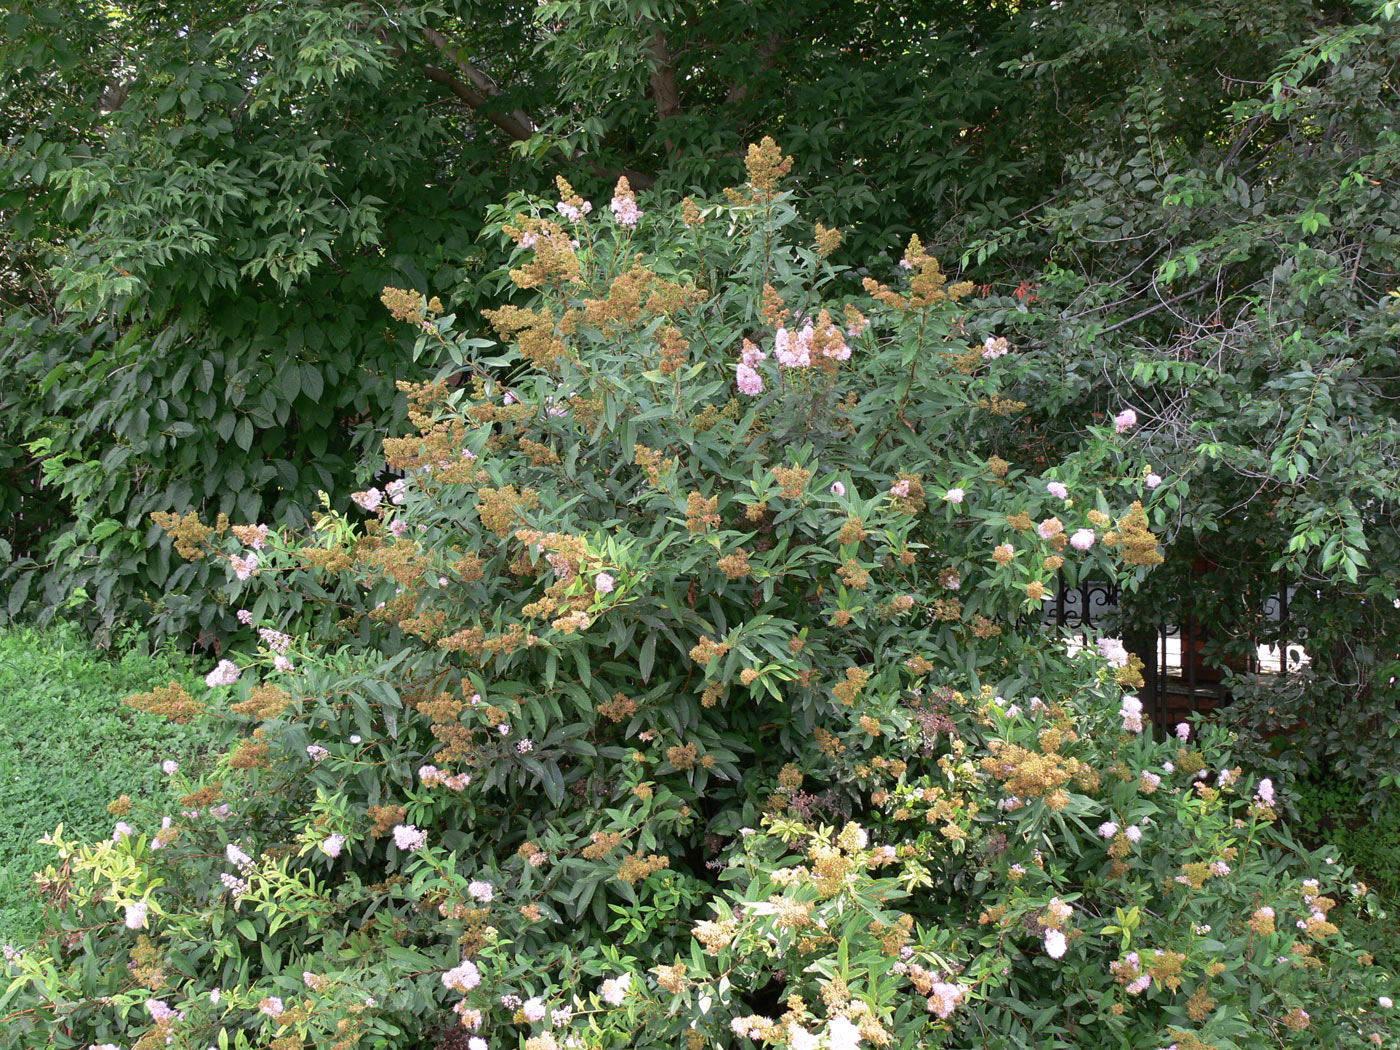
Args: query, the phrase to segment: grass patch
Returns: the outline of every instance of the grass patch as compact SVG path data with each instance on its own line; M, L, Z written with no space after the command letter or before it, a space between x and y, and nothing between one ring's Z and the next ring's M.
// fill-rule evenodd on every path
M166 758L189 763L201 752L207 731L131 710L121 703L122 697L177 679L188 687L198 679L189 660L177 654L148 655L138 639L120 654L94 652L86 635L71 624L46 629L18 626L0 630L0 751L0 812L6 817L0 828L0 942L19 943L37 934L42 913L30 876L53 862L51 850L37 841L61 822L67 833L89 839L107 838L115 821L106 811L107 803L124 792L135 797L153 794L164 778L158 766Z
M1331 778L1316 775L1292 785L1298 818L1293 828L1301 840L1313 848L1334 848L1338 862L1354 867L1355 875L1377 894L1378 906L1349 920L1346 932L1353 942L1370 950L1384 966L1400 970L1400 812L1390 809L1375 820L1360 804L1360 790L1356 786Z

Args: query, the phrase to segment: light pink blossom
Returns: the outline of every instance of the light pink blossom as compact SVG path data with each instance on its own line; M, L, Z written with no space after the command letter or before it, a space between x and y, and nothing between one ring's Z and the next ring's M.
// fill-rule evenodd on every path
M619 1006L623 1001L630 985L631 977L630 973L625 973L616 978L605 980L601 985L600 994L604 1001L613 1006Z
M1087 551L1092 547L1096 539L1094 531L1088 528L1082 528L1075 531L1070 539L1070 545L1075 549L1079 551Z
M225 846L225 852L226 860L231 864L241 869L245 869L251 867L253 863L252 858L235 844L230 843Z
M1129 655L1121 639L1113 638L1101 638L1096 642L1096 647L1100 655L1108 662L1111 667L1122 668L1128 665Z
M1138 733L1142 732L1144 727L1142 712L1142 703L1137 697L1125 695L1121 700L1119 714L1122 719L1122 727L1126 732Z
M224 659L219 661L215 668L205 676L206 686L213 688L230 685L237 681L241 673L240 669L230 660Z
M967 990L967 986L960 984L952 984L941 982L933 982L927 1002L928 1009L940 1018L947 1019L961 1002Z
M1060 482L1056 481L1052 481L1047 484L1047 490L1050 495L1061 500L1068 498L1068 491L1067 486Z
M185 1014L170 1007L165 1001L153 998L149 998L144 1004L148 1012L154 1021L158 1022L175 1019L182 1019Z
M635 227L638 223L642 213L639 209L635 200L630 194L626 195L619 194L614 196L610 204L610 208L618 224L630 228Z
M742 363L737 366L736 373L736 384L740 392L748 396L756 396L762 392L764 388L762 377L755 369L748 365Z
M257 571L259 564L259 556L255 553L249 553L246 557L234 556L229 559L238 580L246 581Z
M412 824L400 824L393 827L392 831L395 843L398 849L407 852L414 852L423 848L426 843L426 833Z
M493 886L490 882L482 880L472 880L468 886L468 892L475 900L486 903L494 900L494 890Z
M383 491L373 487L367 490L352 493L351 497L353 501L365 511L372 513L378 510L383 500Z
M1275 798L1274 786L1271 779L1265 778L1259 782L1257 793L1257 797L1265 806L1273 806Z
M1118 434L1123 434L1137 425L1138 419L1136 412L1130 408L1125 408L1117 414L1114 418L1115 429Z
M800 331L795 337L786 327L779 327L775 333L774 344L774 354L780 365L786 368L808 367L811 363L810 352L810 338L803 342Z

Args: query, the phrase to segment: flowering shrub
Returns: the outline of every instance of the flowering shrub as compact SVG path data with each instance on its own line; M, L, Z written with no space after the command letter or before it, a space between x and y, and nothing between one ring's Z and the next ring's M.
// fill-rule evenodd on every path
M915 239L886 283L829 265L840 232L818 226L810 243L781 181L789 163L769 141L749 152L749 183L719 199L640 207L625 183L596 211L561 181L558 203L517 200L498 223L518 248L510 279L536 298L489 314L503 343L458 334L437 301L389 288L384 303L446 367L436 383L407 387L415 433L385 442L395 481L321 514L308 532L165 518L182 552L227 563L229 601L263 642L257 656L230 656L210 670L206 698L166 690L131 702L225 725L231 749L208 771L174 771L171 798L114 802L122 833L94 845L56 840L54 935L15 954L1 1022L34 1044L221 1047L780 1046L1207 1047L1366 1046L1400 1032L1381 1000L1392 983L1341 935L1335 919L1370 900L1343 868L1300 853L1276 823L1276 788L1239 770L1223 730L1156 741L1132 689L1138 667L1115 639L1067 648L1035 624L1059 570L1135 581L1162 557L1143 505L1152 489L1133 449L1128 405L1069 459L1033 476L985 443L1024 407L1001 395L1000 360L1015 354Z

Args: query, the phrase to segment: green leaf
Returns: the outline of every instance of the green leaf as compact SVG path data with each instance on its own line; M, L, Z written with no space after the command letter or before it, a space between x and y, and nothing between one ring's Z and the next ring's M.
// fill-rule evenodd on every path
M238 418L233 433L233 441L246 452L251 448L254 437L254 427L249 417L245 415Z

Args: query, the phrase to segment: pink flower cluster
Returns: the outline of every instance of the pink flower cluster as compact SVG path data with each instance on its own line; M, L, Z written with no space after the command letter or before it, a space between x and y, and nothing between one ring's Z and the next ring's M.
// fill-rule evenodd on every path
M1142 973L1140 958L1137 952L1129 952L1121 962L1110 963L1110 969L1116 978L1127 979L1126 990L1129 994L1140 994L1150 985L1151 975Z
M584 201L581 206L576 206L564 201L559 201L556 206L560 214L572 222L577 222L585 215L592 211L592 202Z
M1126 695L1121 698L1119 714L1122 719L1122 727L1126 732L1139 733L1144 729L1142 703L1136 696Z
M763 391L763 380L757 369L758 364L766 358L766 354L749 340L744 339L741 348L741 359L736 371L736 380L740 392L748 396L756 396Z
M1096 538L1094 531L1088 528L1082 528L1077 530L1070 538L1070 545L1075 549L1079 551L1088 551L1093 545Z
M812 348L820 342L820 352L822 356L832 360L843 361L850 359L851 351L838 328L823 320L823 330L819 333L815 324L807 319L795 333L784 327L777 328L774 339L774 354L780 365L787 368L803 368L812 365Z
M1118 434L1123 434L1138 424L1138 418L1136 412L1130 408L1125 408L1114 417L1114 421L1115 429Z
M149 998L144 1004L152 1019L158 1023L169 1020L183 1020L185 1015L183 1011L178 1011L170 1007L165 1001L153 998Z
M225 849L226 861L245 873L252 868L254 862L250 856L235 844L227 843Z
M241 673L237 665L228 659L224 659L219 661L214 669L205 676L206 685L210 688L231 685L238 680Z
M279 654L286 654L292 643L292 639L289 635L271 628L264 627L259 629L260 638L267 647Z
M600 990L600 994L604 1001L613 1006L619 1006L623 1001L630 986L631 978L631 973L625 973L618 977L603 981Z
M472 880L468 886L468 892L473 899L483 903L490 903L494 898L494 888L490 882L482 880Z
M407 852L415 852L423 848L426 844L426 832L411 824L400 824L393 827L392 832L395 843L398 849Z
M1100 638L1095 645L1099 653L1113 668L1122 668L1128 665L1129 655L1121 639L1113 638Z
M774 346L775 357L782 366L788 368L808 367L811 363L810 354L810 338L804 343L800 338L795 341L786 327L779 327L775 333Z
M241 581L246 581L257 572L259 565L259 556L255 553L249 553L246 557L232 556L230 562L234 570L236 578Z
M443 786L455 791L459 791L465 789L471 781L471 774L461 773L450 775L432 765L424 765L419 768L418 773L421 782L426 786Z
M631 228L636 227L642 214L638 207L634 197L630 194L618 194L613 197L610 206L612 212L619 225Z
M1003 337L989 337L985 339L982 353L982 357L986 360L994 360L1010 352L1010 345L1007 339Z
M1256 799L1261 803L1266 806L1272 807L1275 802L1275 795L1274 786L1270 778L1262 778L1259 783L1256 794Z
M962 984L953 984L941 982L933 982L927 1002L928 1010L944 1020L960 1005L969 987Z
M371 488L367 490L352 493L351 498L356 504L368 513L376 512L382 504L384 494L377 488Z
M126 928L134 930L143 928L147 925L148 905L143 901L138 901L126 906L124 914L124 921Z

